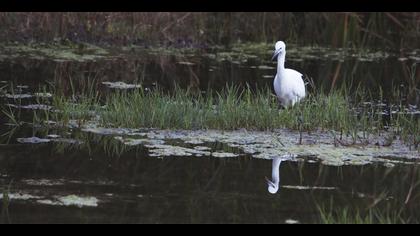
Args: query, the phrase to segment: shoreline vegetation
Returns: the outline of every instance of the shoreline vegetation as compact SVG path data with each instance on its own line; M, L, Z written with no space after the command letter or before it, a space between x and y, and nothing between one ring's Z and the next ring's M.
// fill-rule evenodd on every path
M71 96L60 95L58 90L53 96L44 90L37 95L49 95L36 97L36 103L31 106L5 105L2 109L2 113L6 116L10 123L20 124L19 118L22 108L28 108L32 114L33 124L46 125L52 122L60 124L64 127L68 127L69 123L76 121L80 126L93 121L102 127L111 128L145 128L168 129L197 130L201 129L232 130L244 129L251 130L267 131L284 128L307 133L318 130L335 132L341 140L343 136L352 138L354 144L362 139L369 139L369 135L389 135L390 141L398 137L415 150L419 150L420 136L420 120L416 112L407 112L405 105L391 108L380 102L372 102L367 93L361 90L351 93L344 87L325 94L321 91L311 93L297 106L286 108L281 108L270 88L252 90L248 87L228 86L220 92L208 91L204 94L194 92L177 87L174 91L166 92L158 88L154 89L135 88L127 91L115 91L103 96L93 90L82 94L75 94ZM15 100L21 103L22 98L16 96Z
M416 48L419 36L419 12L373 12L369 13L355 12L322 13L316 12L265 12L259 13L242 12L226 13L214 12L193 13L177 12L170 13L166 12L109 13L43 12L2 12L0 16L0 38L2 42L44 42L65 41L91 43L98 45L131 45L129 44L156 46L195 47L205 47L209 45L227 45L240 42L275 42L280 37L286 42L307 45L327 45L333 47L340 47L363 48L369 47L388 48Z

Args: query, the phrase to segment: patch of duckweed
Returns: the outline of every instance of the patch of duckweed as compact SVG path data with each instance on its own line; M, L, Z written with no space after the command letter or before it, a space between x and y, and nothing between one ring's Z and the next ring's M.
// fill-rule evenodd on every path
M260 62L268 62L274 49L274 43L236 43L232 47L228 48L217 46L213 46L206 49L202 49L191 47L146 47L132 45L127 47L115 48L111 51L100 47L89 44L32 44L24 45L16 44L2 45L0 48L0 60L10 59L22 57L30 58L38 60L51 59L58 62L73 61L91 61L116 57L123 57L131 54L140 55L177 56L185 58L194 57L200 55L219 62L226 61L234 63L241 64L251 60L256 60ZM361 61L376 61L383 60L391 56L397 56L397 54L383 51L375 51L364 49L357 50L352 48L331 48L314 45L310 46L302 46L294 44L288 44L287 48L288 60L294 61L315 60L324 60L343 61L349 59L355 59ZM410 60L419 61L418 52L415 50L411 52L404 52L404 55L400 56L400 60ZM195 63L188 61L178 61L179 65L193 66Z
M225 152L213 152L212 151L211 156L221 158L228 158L240 156L237 154Z
M161 144L146 144L145 147L149 148L149 155L154 157L158 157L179 156L195 156L199 157L204 156L210 156L211 154L210 152L206 151L197 150L192 148L187 148L178 146Z
M26 185L37 186L62 186L66 183L65 182L63 179L59 180L43 179L25 179L21 181Z
M195 151L196 150L205 151L209 151L212 149L210 147L204 146L194 146Z
M20 105L10 104L6 104L6 106L8 106L12 108L24 109L31 110L45 110L47 111L52 110L53 107L49 105L43 104L38 104Z
M182 65L188 66L192 66L197 65L195 63L187 61L180 61L178 62L177 63L177 64Z
M55 143L71 144L80 145L84 142L76 139L68 138L64 138L48 135L47 134L47 138L32 137L24 138L18 138L16 139L18 143L25 144L38 144L54 142Z
M105 85L109 88L114 89L130 89L141 88L141 85L133 84L128 84L124 82L118 81L120 82L103 82L101 83Z
M6 95L1 95L1 97L4 97L10 99L22 99L31 98L34 96L30 94L4 94Z
M50 93L46 92L42 93L40 92L38 93L34 93L35 98L36 97L45 98L50 98L54 96Z
M30 194L24 193L8 193L7 195L9 200L25 200L40 199L41 197L39 196L35 196ZM0 194L0 199L3 199L4 195L5 194Z
M303 46L292 44L288 44L287 48L288 60L293 61L316 60L321 60L344 61L350 59L355 59L361 61L365 61L369 62L383 60L391 56L398 56L394 53L382 51L375 51L364 49L360 49L358 50L350 48L333 48L317 46ZM274 49L274 43L236 43L228 51L220 49L213 53L208 53L204 56L217 61L223 61L238 62L242 63L246 62L250 59L255 59L261 62L266 62L270 59ZM407 53L407 59L416 60L417 57L412 55L413 53ZM271 66L263 65L263 69L270 69Z
M338 188L336 187L319 186L304 186L298 185L294 186L290 185L282 185L281 188L293 189L300 190L335 190Z
M94 197L82 197L75 195L67 195L69 196L59 197L58 196L58 201L64 205L65 206L76 206L80 208L83 207L97 207L98 205L98 199Z
M17 142L25 144L31 144L48 143L52 141L50 139L46 139L35 137L30 137L26 138L19 138L18 137Z
M131 45L133 46L122 48L123 53L124 52L134 52L137 54L145 53L146 54L164 56L173 56L171 55L178 56L189 57L194 56L200 51L198 48L190 47L152 47L144 48L146 47L137 46Z
M36 201L37 203L46 205L63 206L75 206L79 208L88 207L97 207L98 205L99 200L97 198L93 197L83 197L75 195L70 195L66 196L54 196L53 199L41 199Z
M300 222L298 220L290 219L286 219L285 222L287 224L297 224Z
M77 61L81 62L86 61L91 61L104 58L110 54L106 49L96 46L89 44L71 44L67 45L55 44L29 44L25 45L21 44L12 44L10 45L3 45L0 52L1 56L0 60L8 58L10 59L22 57L39 60L43 60L48 59L53 60L58 62L71 61Z
M10 99L27 99L35 97L40 98L50 98L54 96L50 93L43 93L25 94L9 94L7 93L3 95L0 95L0 97L4 97Z

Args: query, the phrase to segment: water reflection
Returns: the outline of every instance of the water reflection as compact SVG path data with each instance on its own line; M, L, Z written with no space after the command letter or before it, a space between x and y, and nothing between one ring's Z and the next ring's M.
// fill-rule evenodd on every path
M405 219L415 222L419 214L418 168L409 165L399 164L391 168L376 164L361 166L325 166L318 162L283 160L277 158L270 160L245 157L222 158L204 157L168 157L161 159L148 157L142 152L132 151L119 158L111 158L98 150L90 155L83 151L68 152L61 154L52 153L48 143L37 147L24 145L5 148L0 146L0 192L10 191L11 199L7 206L8 216L11 223L70 223L251 223L285 223L290 219L305 223L319 222L318 205L329 207L332 200L334 212L346 206L353 210L380 209L386 211L389 204L395 209L402 211ZM282 190L275 195L267 196L266 183L262 181L270 166L277 176L282 162ZM66 198L73 199L97 199L97 206L84 207L46 204L40 204L38 200L51 200ZM271 183L279 182L280 178L272 177ZM33 197L26 201L22 196ZM6 205L1 205L1 210L6 209Z
M280 165L282 161L280 157L274 157L272 161L272 180L270 180L267 178L266 178L268 186L268 191L272 194L274 194L278 192L280 181Z

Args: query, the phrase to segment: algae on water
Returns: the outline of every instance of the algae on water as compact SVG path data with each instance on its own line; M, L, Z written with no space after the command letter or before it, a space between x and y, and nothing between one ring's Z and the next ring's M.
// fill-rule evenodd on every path
M382 142L383 137L371 137L372 144L343 146L335 143L334 136L327 132L318 131L303 135L303 143L299 145L299 132L285 129L281 129L273 131L254 131L240 130L230 131L208 130L155 130L139 132L139 129L123 129L119 130L114 128L92 128L83 130L87 132L120 135L114 138L125 145L132 146L141 145L147 148L150 156L158 157L179 156L211 156L221 158L227 158L236 157L242 155L250 155L255 158L268 159L279 157L290 160L296 160L300 158L309 156L314 157L324 164L337 166L346 165L364 165L370 163L376 162L389 164L396 161L388 160L388 157L398 158L402 163L409 162L410 159L415 159L419 158L419 153L415 150L411 150L399 141L394 141L392 145L388 146L377 146L376 143ZM217 149L212 148L212 144L217 142L224 145L224 149ZM130 138L131 134L143 137L138 139ZM228 148L236 150L234 153L223 150ZM122 134L128 137L121 136Z
M40 60L50 59L58 62L71 61L77 61L81 62L86 61L91 61L104 58L110 54L106 49L96 46L89 44L70 45L50 44L10 44L8 45L4 45L1 48L1 58L17 58L22 57L35 59Z

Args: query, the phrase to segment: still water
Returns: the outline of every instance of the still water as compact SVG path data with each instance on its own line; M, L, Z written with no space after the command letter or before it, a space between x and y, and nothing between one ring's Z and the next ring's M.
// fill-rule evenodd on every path
M404 149L407 156L376 156L382 160L334 165L305 153L284 158L280 167L280 186L277 194L269 194L265 177L271 178L272 159L270 155L259 158L249 151L248 141L229 142L215 139L201 142L185 142L179 134L171 139L142 136L150 140L127 149L114 142L126 138L131 133L117 132L85 132L75 127L66 131L31 126L31 110L46 108L32 106L39 97L50 97L49 93L60 92L69 96L72 92L92 89L105 95L123 87L141 85L148 90L157 86L170 91L177 85L204 93L209 88L220 91L227 83L255 87L271 86L277 68L270 60L270 52L248 54L241 51L201 52L188 54L156 53L138 50L123 53L116 52L105 58L79 61L37 57L30 55L2 57L0 61L0 87L4 87L0 104L8 109L17 109L25 123L18 127L10 125L3 112L0 117L0 187L2 191L1 223L314 223L321 222L320 207L339 212L343 209L377 210L396 219L400 217L409 222L419 222L419 184L420 176L415 152ZM419 83L418 71L419 51L354 54L335 49L308 49L306 53L290 50L286 66L303 72L313 79L315 86L327 88L351 81L367 88L382 87L383 92L373 91L373 95L390 105L398 98L413 114L418 114L419 96L415 89ZM148 141L159 148L166 144L182 147L176 154L150 153ZM392 88L400 88L404 94L395 96ZM76 148L84 141L83 148ZM80 139L83 134L89 138ZM106 82L125 82L116 84Z

